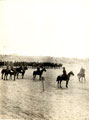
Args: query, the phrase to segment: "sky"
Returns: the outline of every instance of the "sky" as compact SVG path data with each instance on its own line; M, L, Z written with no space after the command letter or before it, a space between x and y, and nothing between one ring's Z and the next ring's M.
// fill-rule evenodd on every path
M89 57L89 0L0 0L0 54L14 54L26 56L48 56L61 57L65 57L84 58Z

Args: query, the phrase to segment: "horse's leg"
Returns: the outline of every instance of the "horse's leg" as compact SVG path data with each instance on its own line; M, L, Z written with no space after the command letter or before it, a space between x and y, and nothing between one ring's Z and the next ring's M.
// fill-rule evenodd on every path
M39 80L41 80L41 75L39 75Z
M22 74L22 80L23 78L23 72Z
M68 88L68 79L66 82L66 88Z
M17 74L17 80L18 78L18 72Z
M10 74L9 79L11 79L11 75Z
M79 83L80 81L80 77L78 77L79 79Z
M83 78L82 76L82 80L83 82Z
M15 77L16 75L14 73L14 80L15 82Z
M7 81L7 76L8 76L6 73L6 79Z
M2 80L3 78L3 72L2 74Z
M22 80L24 77L24 73L22 73Z
M4 80L7 80L7 72L4 76Z
M35 80L36 76L37 75L33 75L33 80Z
M60 80L60 88L62 88L61 85L62 80Z

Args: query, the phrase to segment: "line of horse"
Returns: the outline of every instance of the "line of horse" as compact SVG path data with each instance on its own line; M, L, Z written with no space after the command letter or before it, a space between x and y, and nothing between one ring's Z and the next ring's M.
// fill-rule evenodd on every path
M28 69L27 66L22 66L24 67L20 66L21 67L12 68L11 69L7 68L2 69L1 73L2 75L2 79L7 80L8 79L8 75L10 75L10 78L11 80L13 75L14 77L14 82L15 80L17 75L17 80L20 73L22 76L22 80L24 77L25 71Z
M2 75L2 79L7 80L8 75L10 75L11 80L12 78L12 74L14 77L14 82L16 78L17 75L17 80L20 73L21 75L22 73L22 80L24 77L25 71L28 69L27 66L21 67L22 66L11 69L2 69L1 73ZM57 76L57 79L56 80L58 88L60 88L58 87L62 88L61 83L63 82L61 81L66 81L66 88L68 88L68 84L70 79L70 76L74 76L74 74L71 70L68 74L65 75L67 76L63 76L61 75ZM37 75L39 76L39 80L44 80L42 79L43 77L42 76L43 72L46 72L46 68L43 67L41 70L37 71L38 70L34 71L33 72L33 79L34 81ZM77 76L80 82L81 79L84 80L82 79L87 80L85 78L85 74L78 73Z

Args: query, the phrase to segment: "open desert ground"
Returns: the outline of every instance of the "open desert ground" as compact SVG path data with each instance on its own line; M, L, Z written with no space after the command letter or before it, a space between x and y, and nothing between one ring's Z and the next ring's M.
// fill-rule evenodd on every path
M65 82L66 81L62 82L62 88L59 88L58 90L57 86L56 79L58 75L62 74L62 68L58 69L47 69L47 71L43 73L43 77L45 78L44 83L44 91L43 93L42 85L42 81L38 81L38 75L37 77L33 82L33 76L32 76L34 69L29 68L26 72L23 80L20 75L18 80L17 78L16 81L10 80L5 81L1 79L1 74L0 77L0 119L9 119L14 120L12 119L29 120L89 120L89 61L78 62L76 61L72 63L63 63L63 67L64 65L66 67L66 71L68 72L72 70L75 75L70 78L69 85L67 89L65 86ZM77 77L77 73L79 72L81 66L83 66L86 70L86 82L83 81L79 82ZM0 75L1 73L1 69L3 68L0 68Z

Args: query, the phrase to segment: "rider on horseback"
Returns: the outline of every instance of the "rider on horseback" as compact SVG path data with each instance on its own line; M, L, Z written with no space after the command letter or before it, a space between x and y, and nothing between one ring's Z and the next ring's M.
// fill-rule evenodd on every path
M37 70L38 74L40 71L40 67L38 65Z
M67 76L66 71L64 66L63 68L63 72L62 77L65 78Z
M7 71L9 68L8 64L6 67Z
M7 73L10 69L10 66L7 65L6 67L6 71Z
M81 66L80 73L81 74L85 74L85 69L82 67Z
M81 78L83 81L83 77L85 81L86 80L85 77L85 70L82 66L80 70L80 71L77 75L79 80L79 82Z
M11 74L14 70L13 66L12 65L10 70L11 72Z

